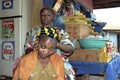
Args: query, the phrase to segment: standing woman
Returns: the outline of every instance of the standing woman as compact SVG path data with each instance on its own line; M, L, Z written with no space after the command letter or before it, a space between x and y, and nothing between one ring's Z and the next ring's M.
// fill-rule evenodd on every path
M74 51L74 47L73 43L69 40L69 36L63 29L55 27L52 23L54 20L54 13L52 9L48 7L43 7L40 12L40 20L42 25L38 27L34 28L29 32L26 34L26 41L24 46L25 52L26 53L28 53L32 51L37 49L38 47L37 48L38 44L37 35L36 35L38 31L40 32L42 27L52 27L56 28L56 29L59 34L59 40L61 41L57 42L57 47L56 45L57 49L57 53L62 56L63 56L64 63L65 69L66 79L64 80L67 80L68 77L72 79L69 80L74 80L74 71L71 65L65 57L72 54Z

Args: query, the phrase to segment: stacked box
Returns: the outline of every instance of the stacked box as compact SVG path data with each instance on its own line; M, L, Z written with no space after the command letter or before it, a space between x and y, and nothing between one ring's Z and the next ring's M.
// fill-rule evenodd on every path
M75 16L71 16L67 17L69 16L64 16L63 18L65 21L65 28L68 33L69 34L71 39L75 39L88 37L89 35L89 26L90 26L92 25L88 24L87 25L89 18L86 18L85 15L81 14L83 13L77 12L76 11Z
M66 24L65 28L68 33L69 34L71 39L75 39L84 38L89 36L89 27L87 25L81 24Z
M93 62L108 62L112 59L110 54L108 52L107 54L106 47L106 46L98 50L92 50L82 49L79 44L80 43L77 43L78 47L77 48L71 56L69 56L69 59L72 60L82 61Z
M69 57L70 60L82 61L93 62L99 62L99 50L90 50L80 49L76 49L78 50L74 50L76 51L70 56Z

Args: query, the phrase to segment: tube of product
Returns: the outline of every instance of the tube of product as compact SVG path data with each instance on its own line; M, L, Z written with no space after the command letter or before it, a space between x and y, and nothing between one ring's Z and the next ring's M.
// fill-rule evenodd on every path
M62 1L64 0L57 0L54 6L53 7L53 11L58 12L62 5Z

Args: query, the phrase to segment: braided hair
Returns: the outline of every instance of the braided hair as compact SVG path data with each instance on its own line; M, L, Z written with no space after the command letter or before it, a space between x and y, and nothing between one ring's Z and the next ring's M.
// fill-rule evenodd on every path
M54 39L58 42L59 42L59 37L58 33L54 27L42 27L40 31L37 32L37 37L40 39L42 35L45 35Z

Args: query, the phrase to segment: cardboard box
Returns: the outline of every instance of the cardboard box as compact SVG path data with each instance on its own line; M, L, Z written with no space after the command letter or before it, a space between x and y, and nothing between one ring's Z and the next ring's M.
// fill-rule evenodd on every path
M95 75L87 74L83 74L85 75L80 75L76 76L76 80L105 80L105 75L104 74L100 75Z
M82 61L95 62L99 62L100 60L99 56L100 56L99 50L92 50L82 49L78 41L76 43L77 48L74 52L73 54L68 57L70 60Z
M89 74L85 74L83 75L78 75L76 76L76 80L89 80L90 75Z
M85 61L92 62L108 62L112 59L110 53L107 53L106 50L106 46L98 50L90 50L81 48L81 47L78 41L76 43L77 48L72 55L71 54L68 58L71 60Z
M99 57L100 53L99 55L99 50L92 50L80 49L76 49L74 53L70 56L69 57L70 60L85 61L90 62L99 62Z
M90 75L89 80L105 80L105 75Z
M102 48L98 50L90 50L79 48L78 50L77 48L71 56L69 56L70 61L71 60L75 60L82 61L95 62L109 62L112 58L110 54L111 53L108 53L104 52L104 48Z
M66 27L66 30L70 36L70 38L75 39L88 37L89 35L89 26L88 26L84 24L66 24L65 29Z

